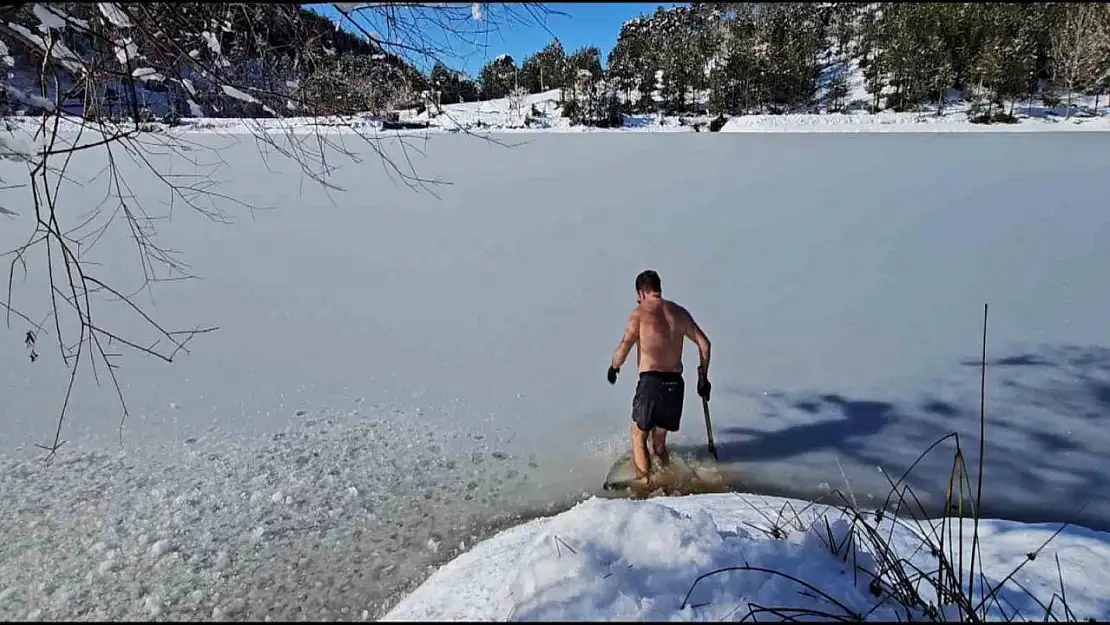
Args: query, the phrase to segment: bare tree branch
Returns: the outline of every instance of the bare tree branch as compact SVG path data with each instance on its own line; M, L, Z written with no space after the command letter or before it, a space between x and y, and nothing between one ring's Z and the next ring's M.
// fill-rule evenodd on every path
M120 436L129 411L116 371L125 352L170 362L195 338L217 328L166 329L136 301L135 296L156 284L193 278L179 252L159 244L158 224L168 217L153 213L132 186L132 176L143 175L157 181L170 217L181 206L215 223L231 223L236 212L268 209L221 192L212 174L229 164L216 151L153 122L159 118L172 126L184 111L193 117L216 115L241 119L266 162L272 154L296 164L304 176L328 191L342 191L330 178L341 160L362 164L367 148L389 175L416 191L431 192L445 181L419 175L409 153L422 151L416 136L383 133L373 120L392 108L417 101L427 81L413 63L442 62L455 53L454 44L479 45L502 25L539 22L548 11L535 4L469 4L339 3L334 5L356 37L297 5L128 3L11 4L0 8L0 61L13 69L0 78L0 112L33 111L38 117L9 118L6 131L0 131L0 158L27 164L27 184L3 184L6 194L25 189L29 214L2 207L5 218L30 219L34 227L22 244L0 255L10 256L7 293L3 305L8 328L15 318L27 324L26 342L34 361L36 338L51 333L69 375L52 441L38 445L52 457L64 443L62 434L78 371L87 360L98 386L105 370L121 407ZM17 302L15 272L40 259L44 255L49 313L38 324ZM142 282L134 289L98 265L92 255L112 233L127 235ZM89 180L77 180L69 173L75 158L102 155L105 166ZM110 328L101 320L110 305L134 317L138 325ZM187 162L195 174L175 173L166 163ZM399 144L399 157L382 143L386 138ZM103 196L89 189L93 184L106 184ZM345 146L345 135L358 139L359 146ZM152 331L153 341L138 337Z

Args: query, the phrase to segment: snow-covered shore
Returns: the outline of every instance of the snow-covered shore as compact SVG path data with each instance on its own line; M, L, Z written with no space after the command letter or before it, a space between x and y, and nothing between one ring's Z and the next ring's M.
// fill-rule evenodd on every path
M477 134L497 133L668 132L709 132L710 116L627 115L621 128L605 129L574 125L560 113L558 89L526 96L520 102L512 102L507 98L485 101L444 105L437 116L427 112L401 111L401 120L417 127L398 130L385 129L380 118L372 115L241 119L233 118L188 118L174 128L158 122L147 124L147 128L175 134L201 132L237 135L267 133L303 133L384 135L465 132ZM967 103L955 102L939 115L933 112L882 112L873 114L861 111L834 113L753 114L729 118L719 130L723 133L755 133L1024 132L1110 131L1110 114L1105 106L1093 108L1094 97L1079 97L1072 116L1066 116L1064 107L1049 108L1042 106L1020 105L1014 107L1015 123L980 124L969 121ZM40 120L33 117L6 117L9 126L31 130ZM77 121L67 119L59 126L62 131L77 131Z
M709 494L641 501L590 499L554 517L533 520L502 532L477 545L437 571L425 583L395 606L383 620L743 620L762 609L811 610L865 620L903 620L909 617L904 608L881 592L875 597L872 572L890 581L881 557L847 541L851 524L843 512L794 500L738 494ZM998 585L1002 589L983 605L989 619L1045 618L1045 606L1052 605L1052 615L1066 620L1110 617L1110 599L1103 590L1110 582L1110 535L1069 526L1053 538L1060 525L981 520L976 579L981 569L988 593ZM921 539L930 529L924 524L886 518L875 525L908 570L915 566L935 576L937 563ZM965 571L970 565L972 520L945 531L955 544L963 537ZM783 540L769 537L775 524L791 532ZM959 567L958 547L946 546L951 563ZM1066 592L1068 617L1059 598L1061 579ZM960 618L953 605L944 610L950 618ZM978 578L973 596L983 597ZM927 584L917 592L928 599Z

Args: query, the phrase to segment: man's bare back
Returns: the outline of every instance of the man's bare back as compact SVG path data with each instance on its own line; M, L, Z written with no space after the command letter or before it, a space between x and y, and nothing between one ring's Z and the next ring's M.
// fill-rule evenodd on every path
M665 299L659 293L645 293L640 296L640 301L629 317L623 335L614 355L612 366L619 369L634 344L637 349L637 368L640 373L649 371L682 373L683 369L682 356L684 339L689 338L698 345L700 359L699 374L707 373L710 356L710 342L687 310L676 303Z
M683 369L682 358L683 342L686 337L695 338L696 325L688 311L677 304L658 296L648 296L634 309L629 318L627 332L633 333L636 339L637 357L637 368L639 372L652 371L681 373Z

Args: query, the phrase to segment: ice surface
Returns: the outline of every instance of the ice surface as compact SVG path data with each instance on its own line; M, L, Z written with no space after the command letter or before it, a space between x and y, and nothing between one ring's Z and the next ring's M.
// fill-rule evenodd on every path
M39 609L41 618L144 619L153 614L178 619L233 618L258 620L316 618L325 613L341 618L381 614L407 588L460 551L454 546L482 538L516 518L513 514L491 515L492 500L524 485L505 476L510 469L523 470L524 461L508 459L501 466L484 468L457 461L453 473L435 469L460 454L447 451L451 438L447 432L435 432L403 413L388 415L313 413L331 427L299 427L251 441L213 436L188 446L158 446L124 454L87 450L62 452L52 465L10 458L0 462L0 535L0 613L19 615Z
M645 266L660 270L666 294L689 306L714 342L712 414L718 450L756 491L816 496L822 483L851 489L865 502L887 491L881 468L895 477L934 439L957 429L974 465L977 356L982 302L991 302L987 505L992 514L1036 520L1073 517L1083 499L1094 499L1079 519L1094 527L1110 526L1103 454L1110 337L1103 284L1110 248L1102 182L1110 157L1097 134L771 136L614 134L536 135L506 148L465 136L434 135L408 153L421 175L450 181L432 197L390 179L368 147L361 165L328 156L341 192L325 194L290 164L239 136L188 132L170 168L164 148L149 159L268 211L223 204L238 222L216 225L176 202L171 220L157 222L162 245L183 251L199 281L161 284L137 299L168 328L220 325L168 365L128 355L118 361L131 416L123 429L125 456L115 459L120 410L108 385L98 388L89 370L79 377L64 436L77 455L42 473L24 446L51 438L65 379L50 326L33 364L22 349L0 349L1 446L12 456L1 477L9 501L4 530L20 535L6 549L0 588L15 587L14 613L60 614L25 576L29 570L56 565L76 588L105 565L122 581L81 605L144 619L150 610L138 597L117 603L147 576L165 576L165 585L203 590L205 603L159 594L161 614L237 614L231 601L274 580L278 615L304 604L358 614L443 557L493 510L518 510L595 491L624 442L634 377L626 372L612 388L602 374L634 298L632 279ZM68 174L84 186L63 185L58 202L82 207L59 215L66 230L79 224L110 187L97 151L75 152ZM135 292L143 277L122 221L84 255L125 292ZM47 313L41 252L15 277L12 300L36 320ZM170 215L167 190L130 158L120 158L122 173L150 216ZM99 299L100 322L153 341L124 307ZM699 405L690 403L676 447L705 444ZM3 250L24 242L33 226L22 213L0 232ZM327 579L356 579L354 558L381 564L351 595ZM913 483L924 495L937 496L943 456ZM0 206L27 206L29 189L0 190ZM0 161L0 179L19 180L26 165ZM241 575L214 580L198 572L203 562ZM292 592L320 581L324 594L310 601ZM152 564L149 549L166 539L175 549ZM118 545L97 556L76 548L110 540ZM15 318L7 339L19 347L27 328ZM128 528L126 536L87 535L118 523ZM103 518L89 516L96 495L108 502ZM295 552L309 553L310 563L289 572ZM380 143L404 164L396 137ZM142 137L155 147L178 134Z
M562 620L737 621L770 616L751 612L765 607L792 616L791 610L813 610L854 620L894 621L925 620L921 612L910 613L870 591L875 574L889 581L866 544L847 542L849 522L841 512L778 498L729 495L700 495L643 501L589 500L559 515L512 528L479 544L436 572L422 586L402 600L383 620ZM1110 616L1110 602L1103 591L1110 578L1110 535L1069 528L1041 549L1056 528L986 520L980 523L980 545L975 598L983 597L982 588L1001 586L998 601L988 602L989 618L1005 620L1045 619L1045 605L1052 605L1055 618L1066 617L1059 597L1052 599L1063 578L1071 620L1104 619ZM907 569L935 575L936 563L921 539L931 531L922 525L885 521L876 526L896 556L907 560ZM772 539L765 533L782 510L804 511L786 518L792 532L783 539ZM972 528L969 521L961 534L953 528L952 539L965 541L965 554L971 554ZM960 567L956 547L948 547L953 564ZM1023 566L1015 577L1000 584L1018 565ZM922 597L935 603L922 583ZM1037 560L1025 561L1028 553L1038 553Z

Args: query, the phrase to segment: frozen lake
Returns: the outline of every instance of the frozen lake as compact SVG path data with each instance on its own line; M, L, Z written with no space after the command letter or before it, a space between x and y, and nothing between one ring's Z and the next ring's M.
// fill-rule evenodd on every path
M633 359L612 388L603 375L634 299L633 278L644 267L660 271L665 295L687 305L713 341L713 421L720 454L753 490L813 497L829 486L880 499L889 488L879 466L896 479L933 440L957 430L973 467L977 456L978 368L983 302L990 302L986 505L991 515L1031 520L1077 519L1110 530L1110 493L1103 460L1110 438L1102 422L1110 411L1110 332L1105 281L1110 255L1106 140L1102 134L747 135L591 133L510 136L511 149L456 135L433 136L411 157L420 174L449 181L432 196L393 181L365 145L362 165L336 159L333 183L347 191L322 192L276 154L262 159L253 139L192 135L192 158L227 161L215 176L221 193L277 210L255 212L227 205L237 224L216 225L175 206L172 222L159 224L163 243L181 250L199 280L164 284L138 300L166 326L218 325L172 365L128 356L119 371L132 415L122 434L133 467L112 496L116 506L141 498L153 532L172 519L138 476L146 463L162 471L162 489L198 488L211 499L247 497L257 509L239 514L222 507L220 523L298 525L314 506L356 488L366 500L311 523L323 540L344 541L372 510L376 520L421 519L373 536L378 568L439 540L433 519L490 519L494 511L526 510L595 490L625 441L635 377ZM13 458L34 458L27 444L51 439L65 380L53 334L40 341L40 360L31 364L21 344L27 325L14 319L0 354L0 447ZM107 453L79 461L114 467L120 412L112 389L81 378L64 435L74 449ZM125 291L137 286L134 246L109 234L89 256ZM952 457L946 445L910 479L922 499L938 496ZM62 188L71 226L108 192L103 175L83 188ZM166 213L166 188L127 161L132 190L151 213ZM25 285L17 272L15 298L37 320L47 311L46 291L33 265ZM63 467L42 470L27 461L19 477L0 477L9 492L32 492L36 479L64 484ZM703 445L706 436L691 377L680 445ZM268 542L274 562L321 547L281 535ZM23 210L17 219L0 219L0 244L7 250L30 234ZM72 505L54 521L72 526L76 543L97 541ZM104 164L79 152L70 169L76 179L92 179ZM420 576L423 559L373 581L383 587ZM111 308L99 319L126 333L131 322ZM0 191L5 206L27 205L24 191ZM200 542L185 519L178 535L196 551ZM23 505L6 523L13 525L42 509ZM3 162L0 175L6 182L21 175L18 165ZM325 588L321 606L351 599ZM384 599L365 588L351 606ZM176 156L174 173L198 171ZM340 558L329 572L362 565ZM697 358L692 344L686 350L690 376Z

